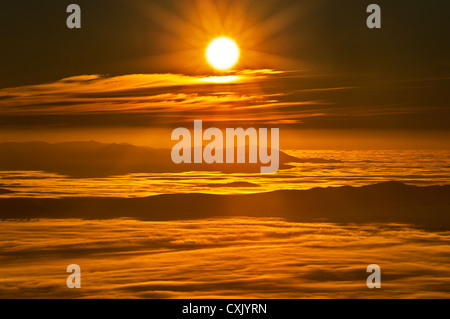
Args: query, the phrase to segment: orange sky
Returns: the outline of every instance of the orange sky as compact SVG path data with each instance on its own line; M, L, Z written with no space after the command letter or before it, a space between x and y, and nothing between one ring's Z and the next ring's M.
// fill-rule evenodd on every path
M177 1L173 0L96 2L80 0L83 11L83 29L68 30L57 17L60 7L52 3L31 4L25 13L16 2L5 4L0 11L1 21L10 26L4 36L4 44L0 59L0 141L43 140L47 141L78 140L93 140L131 143L166 147L171 129L202 119L207 126L231 127L268 126L280 127L282 148L449 149L449 86L448 43L435 34L438 29L442 35L448 26L445 11L433 6L427 6L428 15L424 17L416 1L406 8L396 3L383 4L383 29L371 30L365 26L366 6L360 1L353 0L344 3L328 0L313 2L262 0ZM240 59L231 72L217 72L205 60L205 49L212 39L224 35L233 38L240 47ZM34 23L41 11L49 18L43 23ZM414 19L424 21L420 26L410 24Z

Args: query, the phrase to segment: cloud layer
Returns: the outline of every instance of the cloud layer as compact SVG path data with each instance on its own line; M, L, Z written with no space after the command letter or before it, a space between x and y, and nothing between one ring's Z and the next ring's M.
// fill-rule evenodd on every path
M389 80L369 81L363 78L340 77L338 81L333 75L313 74L302 71L284 72L265 69L238 71L219 76L190 76L179 74L135 74L118 76L84 75L65 78L55 82L0 89L0 125L5 129L13 127L111 127L164 127L192 123L196 118L218 126L233 125L251 126L256 125L286 126L293 128L334 129L448 129L446 119L448 115L447 105L448 95L446 88L450 78L417 79L393 81Z
M389 225L343 226L328 224L310 224L292 223L277 219L238 219L212 219L176 222L144 222L123 219L104 221L63 220L19 221L4 221L0 223L1 272L0 297L5 298L207 298L213 297L240 298L449 298L448 288L450 275L448 245L450 240L448 232L428 232L394 224ZM366 267L373 263L380 264L382 271L382 290L369 290L366 286ZM82 270L82 288L78 290L66 289L66 266L73 263L80 265Z
M29 117L39 117L44 125L47 121L45 117L65 118L70 124L72 118L76 121L77 116L88 115L100 119L116 115L122 116L122 126L131 125L126 119L143 116L152 123L158 125L191 122L196 119L219 122L230 121L270 123L300 123L302 118L322 115L313 108L322 103L317 100L302 100L296 101L286 100L286 96L295 92L280 92L278 88L263 89L264 85L281 77L283 73L271 70L248 70L221 76L188 76L176 74L139 74L110 77L97 75L86 75L67 78L51 83L10 88L0 90L0 99L2 103L0 114L5 117L15 118L24 116ZM18 124L28 124L25 120Z

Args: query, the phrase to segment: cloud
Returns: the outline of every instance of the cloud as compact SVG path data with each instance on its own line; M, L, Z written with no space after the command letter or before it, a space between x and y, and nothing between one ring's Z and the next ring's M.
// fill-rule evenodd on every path
M313 99L288 101L284 98L292 93L283 91L276 82L285 72L263 69L261 70L244 70L220 76L189 76L177 74L140 74L117 76L83 75L65 78L57 82L0 89L1 104L0 113L4 119L10 117L15 119L22 116L40 117L45 124L47 116L60 116L69 121L77 116L84 115L99 116L98 122L105 115L151 116L154 124L178 123L195 119L212 120L216 122L238 120L245 122L255 122L268 123L299 123L304 118L323 114L307 108L323 103ZM27 125L27 120L20 124Z
M13 126L70 127L143 127L165 127L200 119L223 127L231 123L245 126L264 125L314 129L428 129L448 129L446 120L448 111L445 102L449 78L427 78L405 81L391 81L367 82L367 80L342 77L337 81L332 75L312 74L302 71L284 71L262 69L228 72L220 76L191 76L179 74L134 74L117 76L97 75L82 75L65 78L55 82L0 89L0 124L5 128Z
M0 284L0 297L5 298L72 298L77 297L100 298L210 298L214 297L229 298L412 298L448 298L449 255L447 249L449 232L428 232L397 224L381 225L343 225L312 223L295 223L273 218L223 218L166 222L144 222L128 219L119 219L104 221L71 219L67 220L0 221L0 268L3 275ZM380 264L382 271L382 290L374 292L366 288L366 266L373 263ZM82 289L69 291L65 286L67 264L79 264L82 271Z

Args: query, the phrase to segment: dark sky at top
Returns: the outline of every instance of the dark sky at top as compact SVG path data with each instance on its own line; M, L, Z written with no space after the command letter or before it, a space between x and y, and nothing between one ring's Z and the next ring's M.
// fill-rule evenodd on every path
M184 14L176 4L181 2L195 5L195 1L143 1L115 0L39 1L5 0L0 3L0 87L54 80L80 74L123 74L165 72L177 72L176 67L135 62L151 56L163 54L178 49L183 50L183 41L175 41L169 46L157 40L163 37L170 37L170 33L154 22L142 8L157 3L181 18ZM287 27L265 40L264 51L313 64L325 71L362 74L375 74L388 77L441 76L450 75L450 43L448 39L450 32L450 2L437 0L422 1L418 0L369 1L355 0L344 0L300 1L285 0L272 2L267 16L289 7L294 3L304 4L306 13L301 15ZM66 6L71 3L78 3L82 9L82 30L70 30L65 26ZM379 3L382 9L382 30L369 30L365 24L367 15L365 11L368 3ZM248 1L249 16L260 7L264 0ZM280 39L288 39L289 45L279 46ZM234 1L227 1L232 7Z

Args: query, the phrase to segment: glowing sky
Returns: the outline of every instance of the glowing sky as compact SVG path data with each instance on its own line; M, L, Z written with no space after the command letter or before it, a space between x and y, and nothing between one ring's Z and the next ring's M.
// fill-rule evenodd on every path
M2 48L0 55L0 140L37 137L35 132L42 132L41 139L58 137L73 140L73 129L90 131L79 138L84 140L107 136L123 128L135 129L169 127L199 119L225 125L229 122L245 125L276 125L287 129L353 131L345 133L346 139L364 136L365 132L388 142L396 139L395 147L401 147L408 138L407 148L448 148L450 83L449 44L442 36L450 31L444 8L450 5L445 3L410 1L407 6L397 2L383 3L383 29L370 31L365 25L365 3L355 0L340 2L330 0L316 1L233 0L141 1L81 1L83 29L69 30L62 23L66 11L64 5L48 1L28 4L25 11L19 2L0 3L0 19L9 31L2 34ZM205 50L209 42L220 35L228 35L237 42L241 51L240 59L231 73L216 72L205 60ZM315 135L309 145L319 144L323 135L332 138L344 133L324 133ZM111 131L91 135L94 130L108 127ZM357 145L364 146L374 142L369 135L368 140ZM372 148L386 148L378 141ZM413 142L426 139L417 146ZM427 15L422 14L426 5Z

